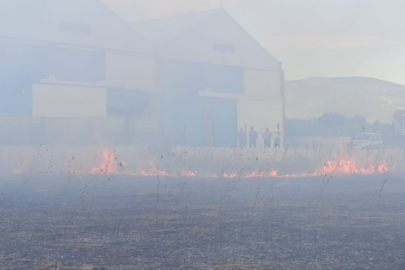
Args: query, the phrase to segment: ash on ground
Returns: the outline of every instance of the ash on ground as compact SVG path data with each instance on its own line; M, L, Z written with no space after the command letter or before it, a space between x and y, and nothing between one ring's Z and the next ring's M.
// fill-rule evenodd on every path
M225 269L405 269L405 184L404 180L394 175L296 178L292 179L240 179L217 179L153 177L54 175L37 174L3 177L1 181L0 214L0 269Z

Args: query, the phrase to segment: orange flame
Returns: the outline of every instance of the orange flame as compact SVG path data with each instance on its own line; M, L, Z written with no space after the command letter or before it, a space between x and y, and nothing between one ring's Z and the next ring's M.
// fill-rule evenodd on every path
M183 171L182 175L186 177L196 177L197 175L197 173L196 172L188 171Z
M149 169L145 170L144 171L143 166L139 165L138 168L137 172L136 172L131 175L138 176L169 176L169 173L165 171L159 169L155 162L151 161L149 161L148 164Z
M102 152L103 160L100 166L98 167L93 167L91 170L91 174L117 174L118 171L114 152L109 149L107 149Z
M23 168L18 168L13 170L13 174L22 174L23 172Z
M378 166L378 172L380 173L384 173L388 171L388 164L387 166L386 162L384 162Z
M277 177L278 175L278 171L276 170L272 170L274 171L268 172L265 171L261 172L255 171L250 174L249 174L244 177L250 178L254 178L271 177Z
M383 173L388 171L388 166L385 161L375 167L371 158L363 162L359 162L354 158L348 157L348 154L346 153L342 143L341 142L340 152L336 159L332 161L328 161L324 163L322 169L315 172L315 175L328 174L368 174Z
M335 159L324 162L320 168L311 173L291 174L281 174L275 169L269 172L267 171L254 171L245 175L237 173L230 172L212 176L215 178L236 178L240 177L245 178L292 178L310 176L318 176L330 174L335 174L339 175L346 174L369 174L384 173L390 171L390 169L385 161L375 166L372 159L361 162L357 161L354 157L351 157L345 152L342 146L340 152ZM91 169L91 174L116 174L138 176L178 176L176 175L171 175L166 171L161 170L154 161L149 161L145 169L139 164L137 172L119 171L119 167L128 166L127 162L123 161L117 164L115 154L111 149L107 149L102 152L102 161L100 165ZM198 176L197 172L182 170L181 175L185 177L196 177ZM16 169L13 173L22 173L22 169Z
M228 173L223 173L222 177L225 178L236 178L240 176L241 175L236 174L238 173L234 173L226 174Z

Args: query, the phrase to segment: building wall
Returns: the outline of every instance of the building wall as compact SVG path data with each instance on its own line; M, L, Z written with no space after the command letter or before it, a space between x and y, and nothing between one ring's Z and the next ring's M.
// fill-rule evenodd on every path
M77 46L69 46L58 44L46 44L47 51L48 71L48 77L52 79L60 81L94 83L98 83L104 79L104 54L103 50L93 49L95 48L88 48Z
M47 13L38 21L40 11L26 10L17 14L5 14L0 20L0 37L8 39L14 35L20 42L37 43L42 47L41 70L28 84L29 95L25 95L31 106L26 111L32 112L33 117L54 117L57 122L59 118L92 117L108 117L108 96L116 97L111 106L115 112L119 112L119 97L126 98L127 93L114 95L114 91L133 91L156 92L158 87L162 88L162 117L166 131L170 133L180 133L188 140L186 145L202 146L207 144L207 121L206 100L199 93L208 89L217 93L226 94L217 98L210 114L211 136L217 137L216 146L234 146L238 127L254 126L259 133L267 127L274 131L276 123L280 123L282 130L282 106L280 76L281 65L252 38L226 13L220 12L191 30L182 34L161 48L159 57L179 61L163 67L163 75L158 73L156 61L151 54L151 47L119 19L101 6L90 6L94 16L78 12L75 4L80 0L63 0L56 4L47 5L53 1L39 0L35 8L42 10L46 7L50 7L56 11L52 17ZM157 74L164 77L157 86ZM120 121L129 116L124 113L119 115ZM124 131L131 129L125 119ZM38 24L23 25L31 21ZM15 90L21 87L16 84ZM35 62L31 67L35 70ZM207 65L209 72L207 77Z
M237 147L237 100L233 99L219 98L209 98L210 105L209 112L210 116L210 120L206 122L211 125L210 129L211 135L210 141L210 145L216 147Z
M144 57L134 54L116 51L105 51L105 83L114 87L138 89L149 92L153 92L156 91L156 62L154 58L148 57Z
M77 86L34 84L32 91L32 105L33 109L32 113L33 117L104 117L107 115L106 108L106 89L104 88Z
M207 80L206 84L206 88L209 88L209 91L221 93L236 94L241 94L244 92L243 81L243 67L238 67L227 65L216 65L210 64L206 66Z
M280 72L268 71L264 70L260 70L244 69L244 92L246 95L268 97L281 97L281 85Z
M280 123L280 130L283 131L283 105L280 90L280 72L248 70L228 68L228 66L209 65L198 63L179 61L163 61L160 66L161 84L163 95L162 117L165 131L167 135L176 134L183 138L176 143L197 146L235 147L238 129L253 126L258 133L263 133L268 126L276 138L276 125ZM213 71L212 66L217 70L223 70L224 76L213 79L212 75L217 73ZM240 74L245 74L244 79L240 78ZM207 79L207 69L209 74Z
M281 64L272 56L225 12L218 12L212 16L191 29L175 37L160 47L160 56L169 59L174 59L179 61L190 62L206 63L207 75L206 86L199 95L207 98L228 99L237 103L235 114L237 118L233 133L235 137L239 128L254 126L258 133L263 133L268 126L276 138L276 125L279 124L281 133L283 133L283 112L282 73ZM217 108L208 119L212 124L216 117L228 114L230 110ZM223 136L223 141L231 137L230 127L227 127L226 135ZM213 134L213 127L208 123L206 128L211 129L206 132ZM213 138L206 140L213 145ZM262 139L259 135L259 144Z
M151 101L150 95L145 97L144 92L156 92L156 79L155 60L152 47L143 37L139 35L120 18L96 0L62 0L58 1L40 0L19 0L14 3L10 0L0 19L0 114L3 125L2 132L8 130L8 139L19 130L24 130L28 141L36 137L51 141L62 137L71 142L77 131L82 131L81 125L90 131L89 137L93 138L95 134L105 134L106 140L122 142L122 134L141 137L140 132L157 133L158 127L155 102ZM136 101L130 107L127 92L131 98L135 96ZM12 121L19 115L25 121Z
M87 47L29 41L17 41L0 39L0 113L2 120L0 143L93 143L97 141L106 141L116 143L141 141L145 134L152 139L151 133L158 134L159 125L156 110L155 59L149 56L115 50L107 50Z
M205 65L201 63L177 61L160 61L159 70L159 85L162 89L161 102L161 116L164 135L167 140L172 144L193 146L205 146L206 130L206 113L205 100L199 96L199 92L205 90L206 86L205 69Z

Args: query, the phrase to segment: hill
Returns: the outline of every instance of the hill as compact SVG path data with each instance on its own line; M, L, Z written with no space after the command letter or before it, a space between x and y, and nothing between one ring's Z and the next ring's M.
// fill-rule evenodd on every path
M405 85L401 85L366 77L352 77L330 78L313 77L304 80L286 81L285 85L286 101L286 118L309 119L319 116L326 112L332 112L341 114L347 117L351 117L358 115L366 117L369 122L379 121L383 123L391 123L393 112L398 109L405 108Z

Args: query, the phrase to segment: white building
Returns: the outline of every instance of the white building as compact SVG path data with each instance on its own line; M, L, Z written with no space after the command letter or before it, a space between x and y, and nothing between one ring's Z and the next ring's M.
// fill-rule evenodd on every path
M158 59L159 79L159 86L168 105L164 115L165 130L177 134L185 133L190 145L236 146L236 134L238 130L253 127L261 134L268 127L274 133L279 125L282 137L284 117L284 80L281 64L254 39L226 12L222 10L208 11L154 20L137 22L132 24L135 30L148 38L154 45Z
M147 116L156 132L157 124L157 115L150 112L154 107L156 89L156 66L155 57L148 42L131 28L128 24L97 0L8 0L1 2L0 31L0 92L2 97L0 103L0 112L3 116L0 125L1 131L22 134L31 137L35 137L36 130L55 138L80 136L87 129L91 136L100 134L123 133L123 129L129 130L145 128L145 124L138 121ZM120 137L111 142L121 142ZM23 130L16 130L19 126ZM16 121L22 124L16 125Z
M267 126L274 132L279 123L282 136L284 112L283 72L279 63L234 20L225 11L217 10L136 23L129 25L97 0L7 0L1 2L0 31L0 122L1 140L6 137L26 142L33 138L50 138L59 142L71 142L72 138L92 140L96 137L105 139L110 143L122 143L136 137L141 141L154 135L169 137L177 135L181 138L177 143L198 146L236 146L237 129L254 127L260 134Z

